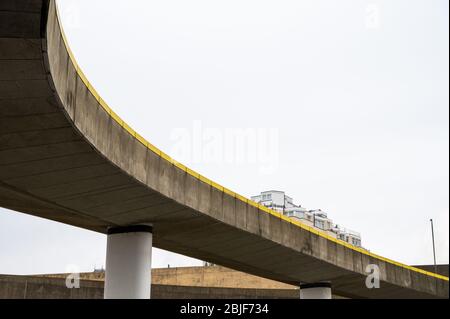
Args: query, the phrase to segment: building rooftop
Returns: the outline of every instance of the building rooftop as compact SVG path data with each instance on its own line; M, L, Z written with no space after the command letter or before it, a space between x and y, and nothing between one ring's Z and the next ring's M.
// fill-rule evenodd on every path
M356 246L361 246L361 237L360 233L335 224L333 222L328 216L327 212L323 211L320 209L306 209L299 205L294 204L292 197L287 196L284 191L272 190L262 191L259 195L252 196L251 199L269 208L284 214L285 215L290 218L294 218L310 226L321 230L336 238L347 242Z

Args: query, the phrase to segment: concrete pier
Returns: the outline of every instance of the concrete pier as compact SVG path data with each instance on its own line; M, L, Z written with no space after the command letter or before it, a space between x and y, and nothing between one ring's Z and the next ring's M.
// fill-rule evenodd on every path
M151 264L152 242L152 227L144 225L137 225L133 226L109 228L108 232L105 277L105 284L104 299L149 299L151 295Z
M314 283L302 284L300 286L300 299L332 299L332 296L331 283L327 282L316 282L318 283Z

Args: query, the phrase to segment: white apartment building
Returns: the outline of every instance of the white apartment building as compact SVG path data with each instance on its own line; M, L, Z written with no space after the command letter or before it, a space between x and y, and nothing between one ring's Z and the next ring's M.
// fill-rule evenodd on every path
M356 246L361 247L361 237L360 233L341 227L338 225L333 223L331 219L328 218L327 213L319 209L311 210L304 208L300 205L294 205L292 197L287 196L283 191L270 190L262 192L260 195L252 196L250 199L278 212L282 213L290 218L298 219L301 222L307 225L321 230L334 237Z
M340 239L355 246L361 247L361 237L360 233L346 228L339 227L338 225L334 225L334 227L333 232L336 233L338 239Z

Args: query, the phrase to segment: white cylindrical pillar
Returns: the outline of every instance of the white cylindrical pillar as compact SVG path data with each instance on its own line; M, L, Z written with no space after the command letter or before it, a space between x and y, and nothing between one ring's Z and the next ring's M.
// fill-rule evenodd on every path
M300 299L332 299L331 287L331 283L327 282L319 282L317 283L309 283L301 284L300 287Z
M104 299L149 299L151 290L151 264L152 242L152 227L147 225L136 225L132 226L108 228L105 278Z

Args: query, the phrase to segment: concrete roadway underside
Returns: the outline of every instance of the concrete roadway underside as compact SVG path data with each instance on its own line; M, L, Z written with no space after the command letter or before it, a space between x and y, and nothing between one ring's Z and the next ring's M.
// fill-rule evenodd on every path
M153 246L263 277L294 285L320 281L331 281L334 293L348 297L371 298L448 298L448 278L438 277L381 259L328 239L260 209L196 177L151 149L102 105L102 101L78 70L65 43L54 1L30 0L1 0L0 5L0 206L25 213L104 233L111 227L151 223L153 227ZM377 264L380 270L381 284L380 289L368 289L365 285L367 264ZM158 106L154 106L156 118Z

